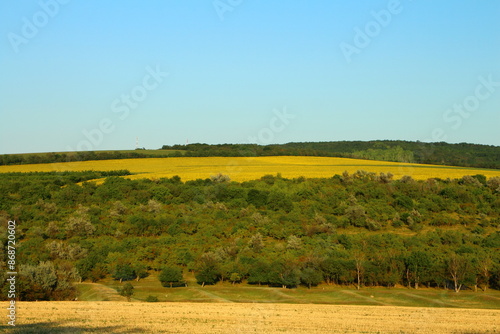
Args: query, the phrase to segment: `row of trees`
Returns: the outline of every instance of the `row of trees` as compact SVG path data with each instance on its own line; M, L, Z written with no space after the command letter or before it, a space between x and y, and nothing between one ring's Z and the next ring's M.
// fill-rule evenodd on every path
M338 156L360 158L364 157L379 160L387 154L383 151L390 151L401 150L404 155L396 155L395 158L406 157L402 160L394 160L404 162L407 157L412 157L414 162L419 163L470 167L493 168L500 169L500 146L486 145L464 143L452 144L441 142L428 143L415 141L374 140L376 141L352 141L320 142L290 143L281 145L282 148L292 150L298 150L302 152L307 152L311 150L318 152L331 154L333 156ZM372 158L369 154L375 154Z
M299 142L276 145L236 144L223 144L219 145L197 144L165 146L161 149L178 150L184 150L186 156L282 156L286 155L293 156L324 156L383 160L401 162L410 162L471 167L494 168L500 169L500 147L496 146L463 143L457 144L450 144L443 142L431 143L404 141L379 140L375 141L348 141L326 142Z
M476 249L462 248L455 252L447 248L447 252L437 257L432 253L424 248L409 251L400 247L393 247L389 251L379 252L370 256L370 252L356 246L348 250L337 250L328 255L312 254L306 257L298 257L287 251L285 255L271 258L238 256L234 259L227 259L228 255L222 249L202 254L193 269L197 282L203 286L226 280L235 284L246 280L248 284L278 286L292 288L302 284L310 288L321 283L341 285L354 285L359 289L365 285L391 287L397 285L404 285L417 289L421 286L451 288L458 293L463 287L476 290L479 288L485 291L491 286L500 288L500 268L498 264L499 256L478 246ZM181 267L170 266L162 269L159 278L163 286L185 285ZM297 247L297 242L290 238L288 246L295 243L293 248ZM357 238L362 244L365 239Z
M182 156L182 154L178 152L172 152L168 151L160 152L153 152L141 149L142 150L130 151L81 151L77 152L55 153L56 152L46 153L20 154L8 154L0 155L0 165L11 165L34 164L57 163L98 160L125 159L148 158L164 158L174 156Z
M429 250L423 248L412 251L395 247L388 250L376 249L377 253L371 253L356 246L351 249L331 251L328 255L311 253L305 256L298 256L297 252L289 252L271 259L264 257L245 258L243 257L228 261L217 258L214 253L206 253L201 256L194 270L199 284L213 284L221 280L228 280L234 283L245 280L250 284L264 284L292 288L302 284L309 287L323 283L341 285L354 285L359 289L364 285L393 287L397 285L403 285L417 289L421 286L450 288L458 292L464 287L476 290L479 288L485 291L491 286L498 289L500 285L500 269L497 262L499 258L490 251L485 251L478 247L474 253L467 253L472 249L448 250L437 257Z

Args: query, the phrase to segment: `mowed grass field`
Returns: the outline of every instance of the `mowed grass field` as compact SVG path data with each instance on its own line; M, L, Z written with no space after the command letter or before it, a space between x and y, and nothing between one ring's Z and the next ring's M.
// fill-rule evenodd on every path
M377 173L392 173L397 180L407 174L415 179L442 178L459 178L465 175L483 174L488 177L500 176L500 170L492 170L473 168L389 162L342 158L320 157L285 157L189 157L167 158L127 159L41 164L0 166L0 173L10 172L59 171L72 171L95 170L103 171L127 169L135 175L127 177L133 179L143 178L156 179L179 175L183 181L208 178L218 173L229 175L232 181L245 181L259 178L267 174L275 175L279 172L285 178L294 178L302 176L310 178L329 177L347 171L352 174L359 170Z
M498 333L500 329L500 292L492 290L485 292L464 291L459 293L435 289L377 288L356 289L323 285L310 289L302 287L295 289L272 288L225 283L202 287L194 283L194 277L187 275L188 287L163 288L155 274L137 282L132 280L135 294L130 302L118 295L116 290L124 284L108 278L98 283L81 283L76 285L80 293L78 301L64 302L17 302L17 327L10 328L4 323L0 324L0 332L11 333L58 333L232 333L438 333ZM143 302L149 296L156 296L160 301L155 303ZM7 308L7 302L0 302L0 307Z
M255 303L145 303L116 301L100 302L81 302L21 302L17 304L17 324L15 328L7 328L5 317L0 329L3 333L35 333L39 334L52 333L189 333L323 333L434 333L498 333L499 329L500 310L395 307L391 306L371 306ZM5 309L8 303L2 301L1 307Z
M345 287L322 284L310 289L301 286L293 289L284 289L275 287L241 284L232 285L228 282L220 282L215 285L202 287L197 283L193 273L185 273L184 277L188 283L187 287L166 288L161 285L157 274L153 274L139 281L130 281L134 288L134 293L132 300L144 302L150 296L154 296L161 302L220 302L243 303L271 303L316 304L417 307L496 309L500 310L500 291L492 290L475 292L467 289L456 294L453 290L433 289L410 289L402 287L396 288L368 287L357 290L353 287ZM124 284L109 277L96 283L82 283L76 284L79 294L79 301L126 301L117 292Z

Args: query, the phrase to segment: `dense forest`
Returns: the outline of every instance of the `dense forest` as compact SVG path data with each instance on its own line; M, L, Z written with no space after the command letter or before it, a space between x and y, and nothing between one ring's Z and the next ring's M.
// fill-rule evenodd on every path
M130 180L120 177L128 171L92 172L0 174L0 218L1 232L0 275L6 274L9 261L7 249L8 221L16 221L16 254L19 296L23 300L51 300L74 299L77 293L71 282L82 280L97 282L107 276L122 281L144 278L156 270L165 286L183 284L182 274L192 270L199 284L214 284L220 281L291 288L301 285L335 284L358 287L404 285L414 289L424 286L451 289L500 289L500 177L488 179L481 175L468 176L455 180L432 179L417 182L408 176L394 181L389 173L377 175L363 171L318 179L297 178L291 179L268 175L257 180L238 183L223 175L215 175L209 179L184 182L178 177L155 180ZM86 181L97 176L107 177L101 185ZM6 298L8 285L3 277L2 298Z
M183 156L194 157L223 156L229 157L248 156L323 156L353 158L400 162L407 162L472 167L500 169L500 147L484 145L460 143L461 144L411 142L407 141L352 141L291 143L279 145L233 144L208 145L210 144L165 145L159 150L113 151L99 151L33 154L10 155L0 155L0 165L28 164L79 161L138 158L179 157Z
M354 158L400 162L409 162L431 164L500 169L500 147L484 145L462 143L458 144L451 144L443 142L431 143L381 140L383 141L351 141L290 143L279 145L233 144L212 145L204 144L175 145L171 146L163 145L162 149L185 150L185 156L318 156Z
M498 146L463 143L453 144L442 142L431 143L404 141L348 141L313 143L294 143L284 144L283 147L289 149L312 149L323 152L340 153L347 157L364 158L378 160L383 160L422 163L470 167L491 168L500 168L500 147ZM394 156L399 157L394 160Z

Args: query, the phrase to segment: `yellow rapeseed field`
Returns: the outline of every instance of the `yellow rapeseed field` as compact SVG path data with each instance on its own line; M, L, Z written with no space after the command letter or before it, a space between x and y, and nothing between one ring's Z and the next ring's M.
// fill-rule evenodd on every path
M498 333L500 329L500 310L433 308L420 308L385 306L368 306L300 304L238 303L147 303L111 301L107 302L18 302L17 326L10 329L9 333L179 333L309 333L430 333L434 334L447 333ZM0 325L0 331L7 327L5 317L4 323ZM4 310L8 304L2 301L1 306Z
M342 174L345 170L352 174L359 170L378 173L392 173L396 179L406 175L411 176L415 179L426 179L434 177L445 178L459 178L465 175L483 174L488 177L500 176L500 171L458 167L402 163L327 157L295 157L286 156L282 157L192 157L166 158L126 159L43 164L0 166L0 173L9 172L54 171L72 171L93 170L106 171L111 170L128 169L132 174L131 179L146 178L154 179L179 175L183 181L208 178L218 173L229 175L232 181L245 181L259 178L267 174L275 175L279 172L285 178L293 178L304 176L309 178L324 177L331 177L336 174Z

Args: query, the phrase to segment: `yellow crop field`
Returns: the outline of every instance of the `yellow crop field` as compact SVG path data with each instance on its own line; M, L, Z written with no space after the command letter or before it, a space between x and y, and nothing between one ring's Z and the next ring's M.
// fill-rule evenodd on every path
M133 173L129 178L133 179L144 178L156 179L178 175L184 180L204 179L219 173L229 175L233 181L245 181L259 178L264 175L281 173L282 177L291 178L302 176L310 178L323 177L331 177L336 174L341 174L345 171L355 173L358 169L376 173L392 173L396 179L406 175L411 176L415 179L425 179L434 177L445 178L459 178L465 175L483 174L488 177L500 176L500 170L490 170L471 168L388 162L355 159L324 157L297 157L286 156L282 157L196 157L161 158L127 159L42 164L0 166L0 173L10 172L53 171L71 171L94 170L104 171L126 169Z
M500 310L395 307L391 306L372 306L296 304L230 303L149 303L108 301L110 302L21 302L17 304L17 326L10 329L9 333L94 333L98 332L113 333L293 333L488 333L497 333L500 329ZM7 303L2 302L2 308L6 309ZM7 327L5 322L0 329Z

